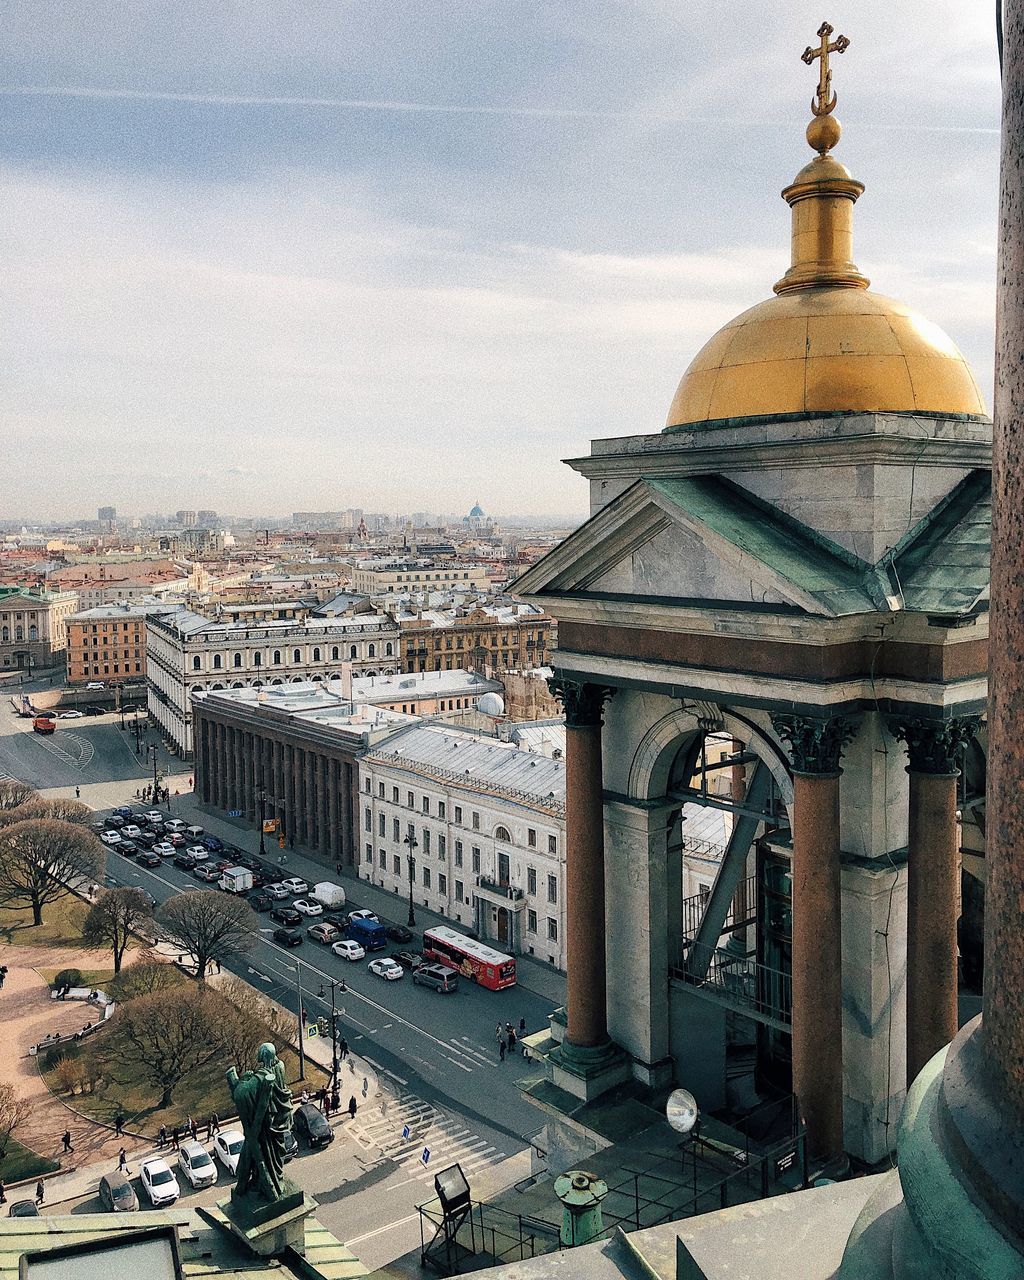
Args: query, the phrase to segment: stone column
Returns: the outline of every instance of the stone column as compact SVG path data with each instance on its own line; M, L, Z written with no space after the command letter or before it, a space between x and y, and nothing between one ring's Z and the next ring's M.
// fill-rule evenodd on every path
M225 809L231 809L235 807L235 779L236 761L234 735L234 728L225 725Z
M308 846L313 846L315 842L315 792L314 769L315 760L311 752L303 751L304 821L303 825L304 835L304 843Z
M567 1040L572 1049L596 1049L608 1044L606 994L604 826L601 735L603 704L615 691L607 687L556 677L550 683L553 693L562 701L566 716L566 910Z
M329 832L328 853L332 863L339 863L342 859L341 842L339 824L339 799L340 775L341 771L337 760L331 759L328 763L328 818Z
M303 798L301 779L301 750L293 745L289 747L290 755L290 785L291 815L290 836L292 841L296 843L302 843L302 818Z
M844 1150L843 1111L842 996L839 767L843 747L855 733L855 726L847 717L815 718L788 714L772 716L777 734L790 745L794 776L792 852L792 1032L793 1089L807 1133L808 1148L814 1159L825 1160L840 1156Z
M215 745L214 754L215 778L214 803L218 808L225 809L226 789L226 757L225 728L223 724L217 722L214 726Z
M322 856L329 858L331 850L331 825L329 821L329 760L321 754L318 758L319 775L318 816L319 838L318 847Z
M909 762L908 889L907 920L907 1083L912 1082L931 1057L954 1039L958 1028L957 983L957 929L960 863L956 819L958 764L962 750L976 732L977 716L946 720L915 718L892 722L892 734L907 743Z

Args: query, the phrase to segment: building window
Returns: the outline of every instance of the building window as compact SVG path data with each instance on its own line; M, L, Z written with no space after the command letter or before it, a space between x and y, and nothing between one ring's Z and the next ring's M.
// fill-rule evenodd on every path
M368 844L365 847L365 860L372 863L373 853L372 845Z
M479 813L474 811L472 814L472 826L473 830L480 830L480 817Z
M262 663L262 655L259 651L253 654L253 665L256 667L260 667Z
M431 839L431 833L428 829L424 828L422 834L422 845L425 855L430 853Z
M385 784L382 782L378 782L378 793L380 798L383 799L385 798Z
M443 801L439 801L438 806L438 815L441 820L446 820L446 803Z
M378 815L379 819L378 826L379 834L382 838L386 836L386 817L384 813Z
M366 831L371 832L373 828L372 823L372 810L367 806L365 813L364 825Z
M438 835L438 858L443 861L446 855L446 835L442 833Z
M393 871L396 876L400 876L401 872L401 861L400 857L396 855L393 859Z
M393 821L393 841L398 842L401 838L401 828L399 819L395 818Z
M213 668L218 670L222 668L222 655L216 653L213 658Z
M471 862L473 874L480 874L480 851L478 847L473 847L471 851L472 862Z
M197 655L192 658L192 670L197 671L201 669L201 657Z
M527 931L535 935L537 931L538 919L536 911L528 909L527 914Z
M547 901L553 904L557 902L557 877L550 874L547 878Z
M272 665L281 665L281 650L274 650L272 656Z
M494 829L494 839L508 843L511 843L511 836L506 827L500 825Z
M532 848L536 848L537 844L537 834L535 829L528 828L527 837L528 835L528 847Z
M302 659L301 654L301 650L297 648L293 650L293 663L297 664L301 663Z
M407 861L408 876L410 881L414 881L416 876L416 859L410 856Z
M427 867L423 867L422 872L423 884L425 888L430 888L431 884L431 870Z
M463 881L457 879L455 882L455 899L460 902L464 900L464 885Z
M462 823L462 810L460 806L456 805L454 808L454 821L457 825Z
M428 796L422 796L422 811L425 815L430 813L430 801Z
M378 854L380 868L386 871L387 855L385 849L379 849Z
M233 668L242 668L242 653L236 652L233 656Z
M375 644L371 642L368 646L368 657L373 658L375 657Z
M557 854L557 836L548 834L548 854Z
M537 873L535 868L528 868L527 873L527 892L531 895L535 895L537 891Z
M340 650L338 646L333 646L331 653L332 661L337 661L340 657Z
M355 645L351 645L349 655L350 659L354 660L357 656L357 648Z
M364 789L367 794L370 794L371 790L371 779L367 776L364 780Z
M555 918L547 917L547 939L552 942L557 942L558 938L558 924Z
M411 790L407 794L407 807L411 808L415 808L415 803L414 794Z
M385 656L393 656L393 646L391 642L387 642L385 648Z
M319 647L313 647L313 653L312 660L315 662L319 662L321 659L321 651Z
M399 789L396 787L392 787L392 801L395 805L399 803Z
M463 846L462 842L457 840L455 843L455 866L461 868L463 865Z

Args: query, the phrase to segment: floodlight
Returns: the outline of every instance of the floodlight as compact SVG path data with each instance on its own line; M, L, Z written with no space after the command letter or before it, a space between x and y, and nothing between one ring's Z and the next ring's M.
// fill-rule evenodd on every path
M456 1163L435 1175L434 1184L443 1212L447 1215L466 1206L470 1199L470 1188L460 1164Z
M683 1134L688 1134L694 1127L698 1119L699 1112L696 1100L691 1092L679 1087L671 1093L666 1104L666 1117L670 1125L674 1130Z

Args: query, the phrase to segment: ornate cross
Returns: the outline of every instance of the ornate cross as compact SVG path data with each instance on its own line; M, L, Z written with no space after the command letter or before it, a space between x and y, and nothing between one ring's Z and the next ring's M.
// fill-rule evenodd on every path
M820 39L819 47L808 46L801 56L803 62L811 67L815 59L820 59L819 80L816 97L812 102L812 111L815 116L821 116L829 114L834 110L837 100L831 89L831 71L828 58L831 53L842 54L849 46L850 40L842 34L830 43L829 39L835 29L825 21L816 33Z

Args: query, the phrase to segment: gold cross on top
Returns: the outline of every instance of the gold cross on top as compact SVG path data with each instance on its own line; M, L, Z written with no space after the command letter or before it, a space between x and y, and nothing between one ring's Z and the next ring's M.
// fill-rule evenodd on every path
M816 96L812 101L812 111L815 116L821 116L829 114L834 110L837 100L831 89L831 71L828 58L831 53L842 54L849 46L850 40L842 34L830 43L834 28L825 21L816 33L820 39L819 47L808 46L801 56L803 62L811 67L815 59L820 59L819 80Z

